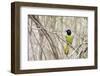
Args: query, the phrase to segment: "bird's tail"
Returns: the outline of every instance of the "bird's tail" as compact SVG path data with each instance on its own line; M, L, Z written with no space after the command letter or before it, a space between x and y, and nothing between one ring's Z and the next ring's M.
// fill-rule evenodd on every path
M67 55L69 51L69 48L67 44L65 45L64 46L64 53Z

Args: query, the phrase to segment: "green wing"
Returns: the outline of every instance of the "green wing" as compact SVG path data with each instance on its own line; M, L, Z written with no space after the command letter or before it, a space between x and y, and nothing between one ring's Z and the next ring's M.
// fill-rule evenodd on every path
M66 38L66 42L69 44L72 44L73 40L73 36L69 35L71 36L67 35L64 37Z

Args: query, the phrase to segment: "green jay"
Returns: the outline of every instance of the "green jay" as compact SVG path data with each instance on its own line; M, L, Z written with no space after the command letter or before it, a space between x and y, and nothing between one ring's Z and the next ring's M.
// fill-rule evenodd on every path
M69 46L72 45L73 39L73 37L70 29L66 30L66 36L65 34L66 44L64 46L64 53L67 55L69 51Z

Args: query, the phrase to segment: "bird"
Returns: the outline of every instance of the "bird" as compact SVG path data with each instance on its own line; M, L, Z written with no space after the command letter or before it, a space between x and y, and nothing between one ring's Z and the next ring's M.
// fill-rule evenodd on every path
M65 34L66 44L64 46L64 53L67 55L69 52L69 46L72 45L73 39L72 33L70 29L66 30L66 36Z

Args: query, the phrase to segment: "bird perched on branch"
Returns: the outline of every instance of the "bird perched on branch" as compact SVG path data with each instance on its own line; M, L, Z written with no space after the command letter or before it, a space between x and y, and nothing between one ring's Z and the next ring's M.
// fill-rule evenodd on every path
M64 53L67 55L69 51L69 46L72 45L73 39L73 37L70 29L66 30L66 36L65 34L66 44L64 46Z

